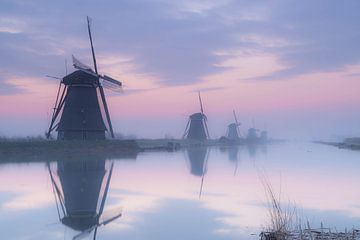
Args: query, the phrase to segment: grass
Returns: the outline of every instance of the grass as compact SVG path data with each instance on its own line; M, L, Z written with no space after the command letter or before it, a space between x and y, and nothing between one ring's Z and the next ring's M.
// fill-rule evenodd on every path
M337 230L333 231L329 228L324 228L321 222L321 228L312 228L307 220L306 222L306 226L302 227L301 224L301 220L298 216L297 211L296 204L291 204L290 202L284 206L281 200L281 192L277 195L275 193L271 184L265 177L260 177L265 190L268 205L267 209L269 217L269 223L265 230L260 234L261 240L314 240L318 239L329 240L356 240L360 239L360 231L354 228L349 231L346 228L344 232L338 232Z
M269 219L269 222L265 232L269 233L270 237L265 239L281 240L285 240L296 227L298 218L296 213L297 213L295 204L288 203L287 206L283 206L281 202L281 192L277 195L274 190L270 182L263 176L261 180L264 187L267 201L267 207Z
M110 140L88 141L62 141L46 140L42 138L26 138L24 139L0 139L0 163L15 162L51 161L61 159L72 159L85 158L91 156L102 158L135 158L137 154L141 149L134 140Z

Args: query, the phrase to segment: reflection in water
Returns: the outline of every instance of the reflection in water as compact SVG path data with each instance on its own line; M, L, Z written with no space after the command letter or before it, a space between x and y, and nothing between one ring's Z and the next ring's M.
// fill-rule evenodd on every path
M256 144L250 144L248 145L247 146L248 152L250 157L253 158L255 158L256 157L258 145Z
M233 147L229 147L228 150L228 157L231 162L235 162L236 163L238 162L238 158L239 148L238 146L231 146Z
M201 181L199 193L199 198L201 198L203 185L204 181L204 177L207 171L207 164L209 153L209 149L206 147L192 147L186 149L188 157L188 159L190 163L190 171L192 175L196 176L201 177Z
M238 167L239 155L240 150L240 146L234 145L233 146L221 147L220 146L220 151L228 154L228 157L229 161L235 164L234 171L234 176L236 176L237 171Z
M52 183L59 219L64 224L72 229L81 232L73 238L78 239L90 234L93 232L93 238L96 239L97 228L102 225L104 225L120 217L122 213L116 213L111 217L100 222L101 217L103 212L114 165L112 163L105 183L104 181L106 173L105 164L105 159L98 160L96 159L86 159L82 160L74 160L76 161L67 160L57 161L57 174L59 178L60 188L48 163L48 168ZM104 190L102 192L102 185L105 184Z
M238 165L239 157L238 159L239 153L239 147L237 146L231 146L233 147L228 148L228 157L230 161L235 163L234 173L234 177L236 175L238 167Z
M308 218L311 226L320 226L321 220L329 227L345 228L354 225L358 227L360 220L359 202L360 192L357 184L360 180L358 171L360 167L359 152L341 150L324 145L299 143L267 144L268 152L264 154L266 145L257 145L256 162L248 153L256 146L240 146L233 148L211 148L208 161L205 148L189 149L182 152L155 152L141 153L136 161L129 161L132 156L127 156L126 161L118 160L112 174L110 186L102 217L106 217L111 208L119 206L120 202L126 205L126 217L114 221L112 225L97 229L102 233L97 239L183 239L216 240L234 239L241 240L258 239L258 235L267 221L267 206L263 186L259 180L259 172L264 173L273 185L276 192L285 193L285 205L289 200L301 203L301 215ZM50 179L48 170L44 171L44 163L14 164L0 164L0 225L1 239L63 239L63 235L70 235L70 239L84 228L84 234L91 232L87 239L92 239L105 189L111 165L108 161L104 162L100 157L76 161L58 161L50 164L54 183L54 193L58 202L60 224L52 224L57 217L57 211L51 187L46 180ZM197 200L202 178L205 196ZM233 176L236 162L239 162L236 176ZM56 159L69 159L65 155ZM183 169L186 164L189 169ZM71 230L77 228L78 232Z

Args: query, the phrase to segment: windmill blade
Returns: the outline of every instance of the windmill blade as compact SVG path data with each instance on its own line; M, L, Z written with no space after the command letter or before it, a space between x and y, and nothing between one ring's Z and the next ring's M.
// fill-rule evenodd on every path
M203 189L204 179L205 175L207 171L208 157L209 159L210 150L209 152L208 148L206 148L206 153L204 166L201 182L199 194L199 199L201 199Z
M200 92L199 90L198 94L200 105L202 115L203 114L204 114L203 106Z
M95 228L96 230L97 225L93 227L92 227L81 232L73 237L73 240L78 240L83 239L88 237Z
M93 228L94 230L95 228L93 238L95 240L96 238L97 230L99 226L103 224L102 222L100 225L99 220L103 212L106 200L106 199L108 192L110 182L114 165L114 163L112 163L111 166L107 180L103 196L100 207L99 212L97 216L97 224L92 228L91 229L90 234ZM114 220L119 217L121 216L119 216L114 219Z
M207 119L205 115L204 122L205 128L208 139L210 139L210 136L207 124Z
M102 221L99 225L99 226L102 225L106 225L111 222L121 217L122 215L122 210L121 212L112 217L109 218Z
M53 188L54 194L56 191L55 199L56 201L56 194L57 196L64 216L66 213L64 205L64 199L58 186L56 183L51 170L50 168L50 164L48 163L47 162L47 166L49 173ZM60 219L60 215L58 210L59 217ZM57 200L56 203L57 205ZM58 206L57 207L58 209Z
M93 238L93 240L96 240L97 233L98 225L95 227Z
M105 94L102 86L100 85L99 84L99 89L101 97L103 104L104 109L106 117L110 132L112 138L116 138L115 137L113 130L111 121L109 112L107 104L105 97Z
M83 70L93 72L93 71L90 66L87 65L82 63L83 62L80 62L77 58L76 59L74 55L72 55L72 59L74 68L81 70Z
M92 53L93 61L95 72L97 75L98 73L98 72L96 60L93 44L91 32L90 23L91 20L90 20L89 16L87 16L87 20L88 30L89 37L91 48Z
M50 125L47 133L46 134L47 139L49 139L51 133L54 129L54 124L60 112L61 111L67 97L67 93L66 95L67 90L67 86L66 85L63 89L60 99L60 101L58 103L57 107L55 107L56 110L54 111Z
M111 165L111 166L107 180L105 188L103 197L101 203L98 215L98 220L99 220L102 214L104 209L105 203L107 196L110 182L111 178L114 165L113 161Z
M200 188L199 195L199 199L201 199L203 186L204 178L204 173L202 176Z
M104 76L100 76L101 81L101 85L105 88L116 92L122 92L122 83L119 81L109 77L105 75Z
M48 76L47 74L47 78L48 77L59 79L61 80L59 84L59 85L57 93L56 100L54 105L52 117L50 126L49 127L47 134L46 132L46 137L49 138L52 130L53 121L56 111L58 104L59 96L61 88L62 80L62 79L56 77Z
M62 80L62 78L54 76L49 75L45 75L46 77L55 79Z
M112 78L106 75L102 75L104 76L100 76L100 78L119 87L123 86L122 85L122 82Z
M109 84L111 85L106 84L102 84L105 89L118 93L122 93L124 92L122 87L117 87L113 85Z
M240 123L238 121L237 116L235 110L233 110L233 113L235 120L236 123L239 127Z
M61 220L61 218L59 209L58 202L56 194L55 189L53 182L52 183L52 189L56 205L57 212L59 220L60 222ZM48 161L47 164L46 163L49 173L49 174L51 177L51 181L53 181L52 179L52 175L50 167L50 163Z
M190 121L190 119L189 119L186 126L184 133L182 137L182 139L184 139L188 132Z

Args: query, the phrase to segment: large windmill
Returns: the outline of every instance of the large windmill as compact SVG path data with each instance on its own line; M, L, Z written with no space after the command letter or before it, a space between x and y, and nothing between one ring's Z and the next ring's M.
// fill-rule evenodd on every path
M242 125L238 122L235 110L233 110L233 113L235 122L228 125L226 137L230 140L232 140L236 141L240 139L239 128L240 125Z
M70 228L81 233L73 237L73 239L81 239L93 233L93 239L96 239L97 228L107 224L122 216L121 212L114 212L103 221L102 217L111 179L113 168L113 162L110 168L106 182L103 181L106 174L105 164L105 160L87 159L83 160L73 161L57 161L57 172L58 178L56 181L56 176L51 169L49 164L47 165L53 189L58 215L60 222ZM105 184L104 190L101 189L103 184Z
M56 99L53 113L50 125L46 135L49 139L52 131L56 130L58 134L57 138L60 140L77 139L105 139L105 131L109 130L112 138L114 138L114 134L103 86L115 89L121 88L122 83L106 75L99 75L93 44L90 25L90 20L87 16L87 24L94 67L94 70L90 67L82 63L73 56L73 66L77 70L66 76L61 79ZM106 126L102 113L102 108L105 114L105 117L108 128ZM100 101L97 95L100 95Z
M202 101L201 97L200 92L198 94L201 112L195 113L191 115L190 116L186 127L184 132L183 137L187 139L192 140L204 141L210 138L207 125L207 118L205 114L204 113Z

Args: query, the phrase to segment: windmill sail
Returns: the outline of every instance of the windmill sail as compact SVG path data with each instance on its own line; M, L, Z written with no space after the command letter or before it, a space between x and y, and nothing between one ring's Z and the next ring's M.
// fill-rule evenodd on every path
M81 62L76 58L74 57L76 56L72 55L72 59L74 68L81 70L93 71L90 66L87 65Z

